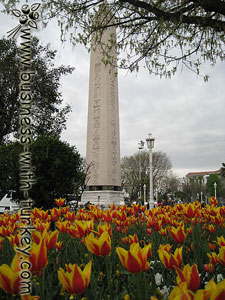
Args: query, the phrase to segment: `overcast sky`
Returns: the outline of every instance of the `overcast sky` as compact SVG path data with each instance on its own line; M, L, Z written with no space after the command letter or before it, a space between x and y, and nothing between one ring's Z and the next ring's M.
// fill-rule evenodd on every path
M138 141L147 139L148 133L152 133L155 138L155 146L154 151L163 151L170 157L175 174L181 177L192 171L207 171L219 169L225 160L225 63L218 62L213 68L206 64L202 69L202 73L210 75L208 83L190 71L185 69L170 79L160 79L142 68L138 73L134 74L119 70L119 89L121 157L133 154L138 151ZM61 45L59 37L60 32L55 23L50 23L47 28L34 32L44 46L49 42L52 48L58 50L56 65L64 64L75 67L73 74L62 77L61 89L65 103L70 103L72 110L67 122L67 130L63 132L61 139L76 147L82 156L86 156L86 142L88 99L89 65L90 58L88 52L81 46L73 48L69 43ZM10 16L1 15L1 37L18 24L18 19Z

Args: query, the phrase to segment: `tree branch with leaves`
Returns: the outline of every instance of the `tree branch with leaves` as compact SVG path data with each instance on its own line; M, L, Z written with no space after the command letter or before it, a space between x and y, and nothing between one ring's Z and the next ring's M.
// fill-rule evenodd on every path
M224 60L225 2L221 0L141 0L114 0L107 2L103 0L78 0L74 1L64 0L54 0L50 1L42 1L42 19L44 24L47 24L50 19L55 18L58 22L61 29L63 41L68 33L73 44L81 43L86 47L90 49L91 39L93 32L97 33L96 41L99 41L103 32L106 27L117 26L117 50L119 54L118 67L129 69L132 71L138 70L142 60L150 72L160 76L166 76L171 77L178 69L184 66L199 74L201 64L207 61L213 66L218 60ZM17 1L8 1L0 0L5 5L5 9L9 14ZM203 77L207 80L207 76Z

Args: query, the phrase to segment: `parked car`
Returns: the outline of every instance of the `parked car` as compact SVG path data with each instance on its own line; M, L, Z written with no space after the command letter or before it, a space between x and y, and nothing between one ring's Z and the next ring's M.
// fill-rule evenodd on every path
M18 204L12 201L13 192L15 191L11 190L9 191L8 191L5 195L0 201L0 214L4 214L2 213L7 212L11 213L19 210L19 208L20 208Z

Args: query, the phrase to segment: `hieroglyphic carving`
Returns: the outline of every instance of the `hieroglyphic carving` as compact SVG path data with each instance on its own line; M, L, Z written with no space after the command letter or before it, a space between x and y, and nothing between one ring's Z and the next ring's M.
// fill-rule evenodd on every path
M92 153L94 161L93 176L93 184L96 184L98 180L99 167L100 143L100 124L101 104L101 64L96 62L95 67L94 87L94 91L93 95L94 99L93 104L93 123L92 148Z
M118 140L117 142L118 136L117 130L118 114L118 99L116 93L117 89L116 82L116 74L114 69L112 68L110 71L109 75L110 83L110 101L111 121L111 154L112 174L112 182L115 186L117 183L117 179L118 173L117 175L118 167L118 157L117 159L118 153L118 144L117 146Z

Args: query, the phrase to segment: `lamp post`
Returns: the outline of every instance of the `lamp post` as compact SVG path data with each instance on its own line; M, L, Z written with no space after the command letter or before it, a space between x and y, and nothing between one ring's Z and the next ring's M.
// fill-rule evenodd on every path
M141 157L140 153L141 151L144 147L144 141L140 141L138 144L139 154L139 195L140 199L142 195L142 191L141 178Z
M149 198L149 205L151 210L154 206L153 189L153 180L152 163L152 149L154 148L154 144L155 138L154 139L151 135L153 134L149 134L148 138L146 138L147 146L149 149L149 181L150 185Z
M199 193L197 193L197 201L199 201Z
M155 192L156 201L158 204L158 189L156 187Z
M144 193L144 205L146 201L146 184L143 185Z
M215 199L216 197L216 192L217 184L218 183L214 182L214 186L215 194Z

